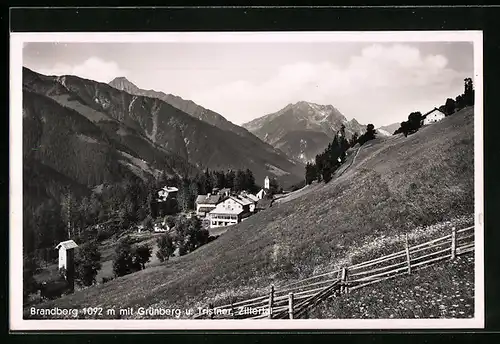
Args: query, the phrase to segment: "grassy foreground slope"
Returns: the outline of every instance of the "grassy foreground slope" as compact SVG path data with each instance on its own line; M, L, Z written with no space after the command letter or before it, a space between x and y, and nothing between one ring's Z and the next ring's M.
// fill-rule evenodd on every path
M473 108L467 108L406 138L400 135L373 140L362 146L352 166L339 177L312 192L285 203L279 203L233 227L218 239L179 260L135 273L45 304L40 307L81 307L86 306L115 307L192 307L236 296L250 296L267 290L270 283L280 284L336 267L356 258L355 252L364 252L361 248L381 238L390 238L409 232L416 233L414 229L452 221L474 213Z
M411 275L398 278L375 284L324 302L310 312L309 318L347 319L352 318L382 319L455 318L470 318L474 316L474 257L472 252L462 256L458 256L452 261L430 266Z

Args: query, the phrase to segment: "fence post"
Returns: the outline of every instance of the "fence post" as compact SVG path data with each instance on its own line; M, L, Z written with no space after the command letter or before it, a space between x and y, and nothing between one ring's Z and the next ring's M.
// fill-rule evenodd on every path
M452 227L451 242L451 258L452 260L455 259L456 253L456 228L454 227Z
M288 297L289 303L289 312L288 310L289 315L289 319L293 319L293 305L294 297L293 292L290 292L289 295L289 299Z
M348 283L349 273L347 266L345 269L345 274L344 281L346 284L345 289L345 293L349 293L349 287L347 281Z
M269 300L269 318L272 319L273 312L274 294L274 286L275 285L271 284Z
M408 241L408 234L406 234L405 239L405 245L406 255L408 270L408 274L411 274L411 266L410 253Z
M344 284L346 280L347 271L345 267L342 268L341 279L341 283L340 292L343 293L347 292L345 287Z

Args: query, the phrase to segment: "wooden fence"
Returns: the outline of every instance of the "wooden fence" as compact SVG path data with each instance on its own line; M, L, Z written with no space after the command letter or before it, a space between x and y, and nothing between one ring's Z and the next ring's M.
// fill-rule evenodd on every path
M458 255L474 251L474 226L457 230L453 227L450 234L413 246L409 246L407 236L403 249L394 253L332 271L327 272L284 285L278 288L271 284L268 294L253 298L218 306L208 305L213 312L208 318L215 319L225 319L229 318L238 319L292 319L308 317L308 311L324 300L350 292L378 282L410 274L417 270L428 267L447 259L453 259ZM195 318L203 318L201 315Z

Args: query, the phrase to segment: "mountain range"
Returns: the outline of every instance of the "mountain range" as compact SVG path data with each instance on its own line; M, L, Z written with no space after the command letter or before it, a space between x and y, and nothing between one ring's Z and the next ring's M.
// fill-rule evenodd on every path
M161 94L146 96L122 79L120 85L114 80L115 87L102 83L69 75L63 76L47 76L39 74L27 68L23 68L23 150L25 177L25 190L38 193L33 199L54 196L64 187L68 186L83 190L102 184L120 181L124 176L133 174L142 178L164 172L168 175L189 176L208 168L212 170L248 168L252 170L258 184L262 184L265 176L276 176L285 187L303 179L304 165L289 158L286 154L265 143L244 129L238 127L212 111L206 110L189 101L175 98L179 107L184 107L189 114L161 99ZM32 178L35 174L39 180L50 180L53 187L50 192Z
M118 77L109 82L109 85L115 88L126 92L133 95L144 96L159 99L192 116L198 119L224 130L230 131L255 142L260 141L245 129L229 121L221 115L213 111L203 107L190 100L186 100L180 97L175 95L153 90L145 90L140 88L124 77ZM271 147L267 147L268 150Z
M395 123L388 125L379 127L377 130L380 132L383 131L389 135L393 135L394 132L400 127L400 123Z
M321 105L304 101L300 101L294 104L290 104L278 111L253 120L242 125L247 129L262 140L285 152L290 157L305 163L313 160L318 153L322 152L344 124L347 138L350 138L355 133L361 134L365 132L366 126L359 123L354 119L348 121L340 111L331 105Z

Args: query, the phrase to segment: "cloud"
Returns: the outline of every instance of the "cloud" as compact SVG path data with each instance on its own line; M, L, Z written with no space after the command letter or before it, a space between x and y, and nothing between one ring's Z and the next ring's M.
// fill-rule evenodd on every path
M331 104L337 107L349 118L354 117L363 123L373 122L383 124L404 120L408 113L415 110L425 111L444 102L447 97L456 96L463 85L463 73L449 68L447 58L442 55L422 55L419 49L413 46L404 44L374 44L364 48L358 55L350 58L346 65L339 65L332 62L334 58L326 56L322 63L299 62L282 66L266 80L261 82L252 82L240 80L190 94L193 100L220 113L233 122L240 124L269 113L277 111L288 104L303 100L324 104ZM373 113L378 113L377 117L373 118Z
M82 63L77 65L59 64L61 63L55 64L53 68L40 69L36 70L40 73L47 75L74 75L82 78L94 80L100 82L108 83L109 82L116 77L122 76L126 76L127 72L126 70L121 69L117 63L113 61L105 61L96 57L90 57Z

